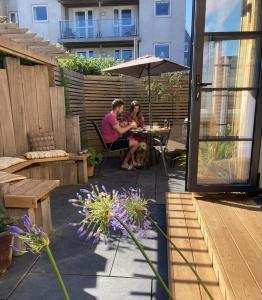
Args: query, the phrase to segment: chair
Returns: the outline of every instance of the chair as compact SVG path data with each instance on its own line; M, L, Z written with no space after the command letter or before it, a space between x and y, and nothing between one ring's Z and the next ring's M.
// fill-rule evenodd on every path
M164 167L166 177L167 176L168 176L166 161L166 154L167 146L169 139L171 129L168 134L164 136L153 136L153 149L155 150L155 154L157 163L159 162L160 155L161 155ZM158 152L158 157L157 155Z
M156 137L153 138L154 142L154 146L153 147L155 151L155 153L159 153L157 161L159 161L160 155L161 155L165 171L166 176L167 174L166 160L167 156L171 158L171 167L173 167L175 163L177 156L186 151L186 123L184 122L177 122L173 124L171 129L168 135L163 139Z
M120 151L120 155L122 151L127 151L125 150L129 151L129 148L127 147L119 149L114 150L110 149L112 148L114 143L113 142L109 149L109 147L108 147L103 138L102 134L96 121L91 121L92 125L93 125L96 132L103 147L104 151L108 153L112 153L115 152Z

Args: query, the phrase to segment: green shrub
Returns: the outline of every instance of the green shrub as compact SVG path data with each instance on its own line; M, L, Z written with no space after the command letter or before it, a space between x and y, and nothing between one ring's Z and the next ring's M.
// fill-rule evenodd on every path
M104 69L112 66L118 63L118 61L116 61L112 58L91 58L87 59L81 56L73 55L71 55L70 58L64 59L59 59L58 62L61 68L67 69L70 70L80 73L84 75L111 75L111 74L101 71Z
M100 164L102 162L103 158L102 154L101 153L97 153L97 151L93 148L89 148L88 150L91 155L88 162L90 166L94 166Z

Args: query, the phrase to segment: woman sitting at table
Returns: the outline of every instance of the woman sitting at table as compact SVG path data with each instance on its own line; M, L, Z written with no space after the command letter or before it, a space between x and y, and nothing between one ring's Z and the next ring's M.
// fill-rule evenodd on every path
M124 121L129 123L132 122L136 122L138 128L139 127L143 127L144 125L144 118L141 111L141 107L138 101L135 100L131 102L130 110L129 113L126 114L124 118Z
M134 122L137 124L137 128L142 128L144 125L144 118L141 111L141 107L138 101L135 100L131 102L130 111L124 116L124 120L125 124L130 124L128 123ZM135 133L130 133L128 137L139 142L138 148L136 152L136 156L138 164L138 166L143 166L145 160L145 156L147 156L148 148L148 146L146 140L143 135L139 134L139 132Z

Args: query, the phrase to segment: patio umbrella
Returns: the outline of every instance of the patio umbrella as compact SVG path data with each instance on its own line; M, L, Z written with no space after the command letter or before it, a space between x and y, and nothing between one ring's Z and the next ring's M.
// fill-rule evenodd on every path
M144 77L148 76L148 89L149 111L149 120L150 126L152 125L151 102L151 76L156 76L165 73L188 70L189 68L185 66L164 59L149 55L145 55L147 56L140 57L134 60L117 65L103 70L104 71L121 74L138 78Z

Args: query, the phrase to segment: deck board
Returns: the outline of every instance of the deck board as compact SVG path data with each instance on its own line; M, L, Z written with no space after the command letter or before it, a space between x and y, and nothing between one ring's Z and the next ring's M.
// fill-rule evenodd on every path
M212 258L214 266L218 274L221 289L225 291L225 296L227 300L235 299L240 300L257 300L262 299L262 291L261 287L262 275L261 267L262 259L262 254L260 246L262 240L260 233L256 234L257 231L262 229L262 215L258 205L253 202L246 199L235 199L230 196L222 195L220 199L216 198L212 198L212 196L200 197L195 196L194 201L205 239L208 244L209 253Z
M192 198L190 194L183 194L167 193L167 211L168 233L169 235L185 256L195 267L201 277L205 282L214 298L217 300L223 299L218 285L218 281L212 267L212 263L207 250L193 204ZM169 276L170 286L177 300L192 300L206 300L208 298L205 292L199 285L195 276L176 251L169 248Z

